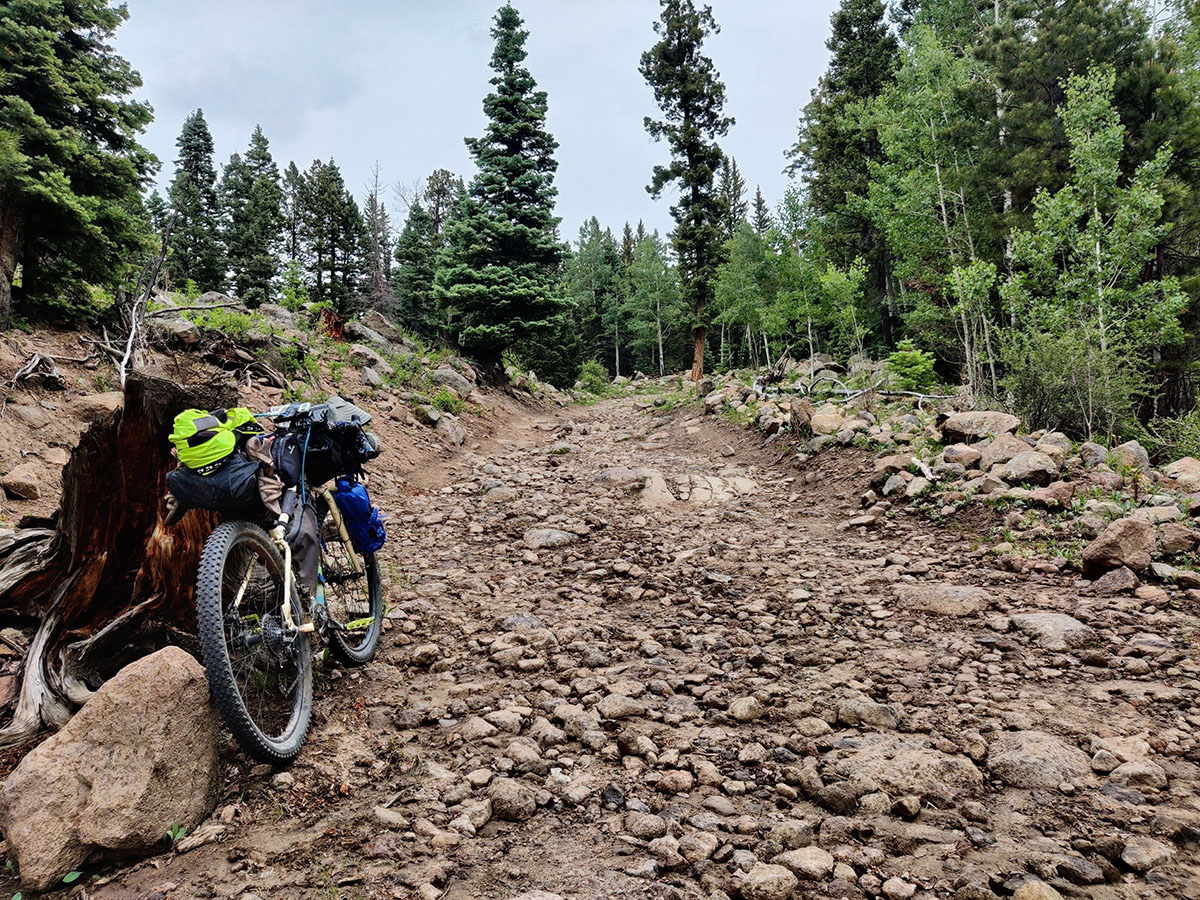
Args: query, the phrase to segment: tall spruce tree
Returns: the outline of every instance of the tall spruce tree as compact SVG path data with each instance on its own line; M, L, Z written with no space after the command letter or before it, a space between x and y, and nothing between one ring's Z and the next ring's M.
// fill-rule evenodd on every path
M759 237L765 237L773 224L770 211L759 186L756 186L751 223L755 231Z
M282 203L284 248L285 257L291 262L298 262L301 251L301 224L302 214L300 201L303 190L303 176L293 160L288 165L284 173L282 181L283 199Z
M221 290L224 285L225 266L220 239L216 175L213 162L213 140L201 109L197 109L187 117L176 143L179 150L174 177L169 187L168 198L174 219L166 265L168 274L175 288L181 288L190 282L200 290Z
M812 208L822 219L822 242L826 253L837 265L848 266L860 257L870 265L869 292L879 318L885 343L891 342L892 282L888 257L883 237L853 201L867 193L869 163L879 160L879 144L870 128L863 128L855 109L876 97L893 80L898 64L898 44L886 21L886 9L882 0L843 0L831 19L832 33L826 44L831 53L830 63L801 118L797 142L787 152L789 174L802 174Z
M692 313L693 357L691 378L698 383L703 374L708 312L713 297L715 273L721 257L721 204L713 185L715 173L725 156L715 139L726 134L734 119L723 115L725 89L711 60L701 52L705 37L720 32L709 6L697 8L693 0L660 0L660 19L653 27L661 39L642 55L639 70L652 89L663 116L659 121L646 116L644 126L655 140L666 139L673 157L669 165L655 167L648 190L656 199L668 184L678 182L681 196L671 210L676 226L671 239L676 252L682 300Z
M382 194L378 162L372 167L372 179L363 209L364 230L365 300L373 308L382 309L391 305L393 298L390 280L393 249L392 225Z
M433 225L433 233L440 243L442 238L444 226L455 205L466 190L462 180L447 169L441 168L431 173L426 180L423 196L425 209L431 218Z
M315 160L303 177L299 199L301 243L312 279L310 295L316 301L331 301L340 314L345 315L353 311L352 302L356 299L359 279L362 273L361 254L364 231L363 219L355 201L346 189L340 170L332 159L327 163Z
M220 194L224 245L235 294L249 306L257 306L269 300L274 294L273 282L281 269L278 251L284 220L282 207L283 196L278 169L270 153L269 144L260 126L255 126L245 158L233 153L223 173Z
M619 249L610 232L602 228L594 215L580 227L577 250L567 264L566 281L568 292L574 304L574 316L585 359L605 360L614 374L621 374L622 334L621 310L624 267L621 261Z
M18 265L21 269L20 299L35 301L55 299L82 300L88 296L87 283L117 287L130 270L130 256L146 245L141 189L158 162L136 139L153 117L149 105L125 99L143 82L108 43L128 14L124 6L111 9L107 0L46 0L0 3L0 328L8 327L13 299L13 284Z
M395 296L395 313L401 323L423 337L432 339L438 336L439 323L433 289L439 240L435 228L435 220L419 201L414 201L409 208L409 214L395 248L396 266L393 270L392 285Z
M723 241L729 241L734 237L740 225L746 218L749 208L745 198L746 184L733 157L727 155L721 165L717 185L717 191L721 208L721 229Z
M542 376L573 384L579 360L569 361L555 351L557 334L570 332L565 321L570 302L558 294L557 278L564 252L555 232L560 221L554 212L555 139L545 130L547 98L525 66L527 32L517 11L508 3L497 11L491 33L496 45L490 61L494 89L482 103L489 122L482 137L465 139L478 170L446 231L447 245L436 276L435 291L440 303L454 313L457 344L477 361L488 378L502 378L502 353L525 343L529 358ZM536 359L542 353L555 358Z

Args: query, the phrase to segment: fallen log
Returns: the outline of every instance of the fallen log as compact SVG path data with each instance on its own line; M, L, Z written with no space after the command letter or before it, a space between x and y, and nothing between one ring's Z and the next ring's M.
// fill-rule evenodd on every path
M0 541L0 615L39 623L24 660L20 688L10 723L0 730L0 746L22 743L46 727L60 727L102 682L132 660L195 634L194 579L202 544L216 522L210 515L192 511L172 527L164 526L166 475L172 466L168 436L174 416L184 409L235 406L238 394L223 372L210 371L206 382L189 384L178 373L133 371L126 380L124 407L98 418L81 437L64 470L61 505L52 520L30 521Z

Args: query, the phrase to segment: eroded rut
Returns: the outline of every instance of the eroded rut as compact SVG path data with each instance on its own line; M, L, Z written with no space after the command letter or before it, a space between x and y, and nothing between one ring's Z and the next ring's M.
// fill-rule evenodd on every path
M330 669L319 683L314 734L291 770L271 774L231 753L229 785L202 847L111 874L91 890L93 898L511 898L874 897L1038 898L1055 896L1200 898L1197 709L1196 602L1154 587L1131 597L1091 597L1069 579L994 570L979 537L899 515L871 531L838 527L855 514L869 458L848 451L826 454L797 469L772 447L694 415L627 400L527 418L445 471L444 481L414 495L383 473L375 492L392 515L385 573L392 618L378 659L360 671Z

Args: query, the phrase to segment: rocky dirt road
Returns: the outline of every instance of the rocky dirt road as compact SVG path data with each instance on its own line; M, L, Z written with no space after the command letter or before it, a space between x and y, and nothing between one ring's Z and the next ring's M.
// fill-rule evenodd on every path
M938 527L901 512L870 530L848 528L871 469L864 451L826 452L798 469L781 451L687 409L671 412L631 399L520 418L481 447L420 478L416 493L381 475L382 504L393 511L386 572L393 618L378 659L360 671L330 669L319 683L314 733L294 767L272 774L231 753L228 788L215 816L192 837L200 847L108 874L87 888L93 898L446 898L450 900L601 900L611 898L957 897L1200 898L1197 609L1185 594L1143 586L1135 596L1093 596L1067 576L1015 574L991 568L983 526Z

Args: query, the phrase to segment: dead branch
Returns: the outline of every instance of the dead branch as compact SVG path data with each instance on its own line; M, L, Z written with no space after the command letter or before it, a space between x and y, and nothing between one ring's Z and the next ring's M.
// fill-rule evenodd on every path
M182 312L195 311L205 311L226 308L242 308L242 303L235 301L208 305L184 306L172 306L154 310L148 313L146 317L167 316Z
M125 346L124 353L117 365L120 386L124 390L131 361L133 368L138 368L143 362L147 344L144 329L146 310L161 268L168 251L168 243L175 219L173 215L163 232L160 253L155 261L144 268L138 284L138 292L129 311L129 333Z

